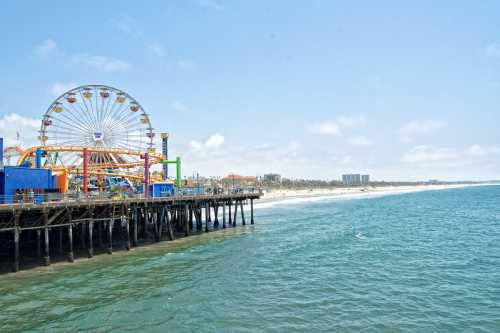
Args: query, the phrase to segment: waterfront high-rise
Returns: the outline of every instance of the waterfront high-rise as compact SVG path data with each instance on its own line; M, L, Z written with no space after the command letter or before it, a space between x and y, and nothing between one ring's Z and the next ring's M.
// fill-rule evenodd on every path
M361 183L361 175L359 174L344 174L346 175L342 175L342 181L344 185L360 185Z
M354 174L344 174L346 175L342 175L342 183L345 185L362 185L369 184L370 180L370 176L368 175Z

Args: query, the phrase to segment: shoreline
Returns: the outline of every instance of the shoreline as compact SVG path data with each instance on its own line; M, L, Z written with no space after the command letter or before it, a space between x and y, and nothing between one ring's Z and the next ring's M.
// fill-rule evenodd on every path
M401 186L377 186L335 188L309 189L288 189L272 190L268 192L264 191L262 197L255 203L255 208L263 208L283 203L304 202L321 200L349 198L365 198L387 195L393 195L426 191L444 190L483 186L495 186L500 184L490 183L483 183L481 184L465 184L443 185L423 185Z

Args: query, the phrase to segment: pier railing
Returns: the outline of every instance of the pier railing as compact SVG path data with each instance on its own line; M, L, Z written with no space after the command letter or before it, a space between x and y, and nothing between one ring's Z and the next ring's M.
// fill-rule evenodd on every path
M58 192L52 193L27 193L12 195L0 195L0 207L3 207L15 204L16 206L44 204L49 202L52 203L84 202L107 201L122 201L128 199L137 199L162 200L167 198L202 197L214 195L251 194L262 194L262 189L253 187L245 188L219 189L189 188L184 188L176 189L172 192L162 192L157 195L145 195L144 193L126 192L93 192L85 193L81 192L67 193L63 194Z

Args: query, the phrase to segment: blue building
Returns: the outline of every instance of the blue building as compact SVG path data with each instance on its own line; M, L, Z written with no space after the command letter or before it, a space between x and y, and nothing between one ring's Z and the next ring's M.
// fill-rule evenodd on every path
M157 183L153 183L149 185L149 192L150 196L155 197L161 197L170 196L174 194L174 185L173 183L165 182L161 182Z
M50 169L9 166L3 166L2 162L0 165L0 203L11 203L22 198L22 194L35 194L40 201L41 197L40 194L56 191L57 187L56 177L51 175L52 173ZM0 161L3 161L3 138L0 138ZM39 159L41 158L39 153L37 151L37 161L36 165L40 167Z
M49 169L43 169L20 167L5 166L0 172L0 194L1 198L0 203L11 203L21 198L16 198L16 195L33 193L38 195L55 190L57 186L55 178Z

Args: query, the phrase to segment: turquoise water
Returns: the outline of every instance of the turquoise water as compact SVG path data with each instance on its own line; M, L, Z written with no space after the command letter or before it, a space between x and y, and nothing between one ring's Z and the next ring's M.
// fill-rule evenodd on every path
M119 253L84 262L0 277L0 331L65 332L121 332L125 331L174 332L500 332L500 186L491 186L347 200L334 200L278 205L256 211L256 225L207 234L172 243L167 242L125 255Z

